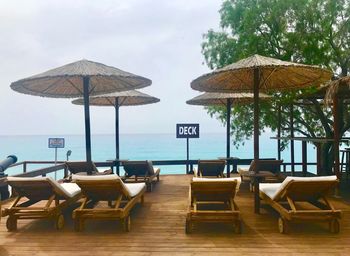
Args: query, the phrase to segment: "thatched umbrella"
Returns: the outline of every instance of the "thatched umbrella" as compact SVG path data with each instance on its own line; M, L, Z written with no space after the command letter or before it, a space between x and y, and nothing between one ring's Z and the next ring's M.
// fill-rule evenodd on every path
M111 106L115 107L115 125L116 147L116 157L117 165L119 165L118 161L120 156L119 155L119 107L124 106L130 106L143 105L155 103L161 101L157 98L141 92L134 90L129 91L117 92L116 93L106 94L90 97L90 105L97 106ZM78 105L84 105L84 99L81 98L74 100L73 99L72 103Z
M21 93L45 97L62 98L74 98L83 96L84 100L85 124L86 148L86 160L91 162L91 142L89 104L89 95L96 95L104 93L109 93L117 91L122 91L140 88L151 85L151 80L146 78L129 73L116 68L99 63L86 60L81 60L48 71L43 73L26 78L12 83L11 88L16 91Z
M196 90L210 92L254 92L254 159L257 164L259 157L259 90L264 92L273 90L296 89L312 85L319 85L329 80L333 74L330 71L319 68L319 67L283 61L258 55L252 56L199 77L191 82L191 87ZM255 193L255 212L259 213L260 201L258 193L258 182L256 182Z
M350 98L350 76L346 76L333 81L332 81L327 84L327 89L325 97L325 101L327 105L333 105L332 108L334 123L333 121L334 139L334 143L335 163L334 167L335 167L334 171L337 176L340 177L339 160L339 148L340 138L339 115L339 108L338 99Z
M245 104L253 102L254 95L251 93L205 93L191 99L185 102L190 105L211 106L215 105L222 106L226 106L226 159L230 158L230 121L232 104ZM265 99L271 97L265 94L260 93L259 98ZM230 175L229 167L229 163L227 163L227 175Z

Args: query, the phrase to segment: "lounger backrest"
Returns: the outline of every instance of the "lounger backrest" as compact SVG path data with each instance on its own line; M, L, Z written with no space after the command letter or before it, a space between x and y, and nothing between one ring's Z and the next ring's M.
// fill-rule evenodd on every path
M283 161L284 160L274 160L268 159L270 160L258 160L258 164L257 166L256 160L253 160L250 165L249 170L249 171L253 172L260 171L268 171L273 173L276 174L280 172L280 166L282 165ZM258 170L255 169L258 168Z
M8 177L7 182L15 191L19 196L23 196L29 199L34 200L46 200L50 198L54 194L62 198L70 198L71 194L67 191L58 183L53 179L49 177Z
M69 171L73 174L75 174L83 172L88 173L90 170L90 173L94 173L98 172L97 168L93 162L79 161L70 161L65 163Z
M241 181L241 177L235 178L193 178L191 182L191 192L192 196L195 196L200 199L202 197L208 200L218 200L216 199L224 200L228 200L234 198L239 188Z
M153 175L154 173L154 171L153 166L151 161L124 161L123 164L124 169L127 176L134 176L132 175L138 176L142 176Z
M202 176L212 176L216 177L223 176L224 168L225 170L226 161L224 160L199 160L198 163L198 177L201 173Z
M121 195L131 199L130 192L118 175L114 174L109 175L98 175L92 176L72 175L72 181L76 183L81 189L83 194L89 198L102 201L115 200Z
M319 199L319 198L327 195L331 190L337 186L338 182L337 178L334 174L334 176L310 177L288 177L282 182L280 187L273 198L275 200L281 200L287 197L287 196L296 201L300 201L315 200Z

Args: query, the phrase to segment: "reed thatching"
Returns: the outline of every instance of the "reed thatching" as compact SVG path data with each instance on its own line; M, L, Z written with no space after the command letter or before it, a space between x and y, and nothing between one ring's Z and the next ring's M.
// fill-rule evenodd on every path
M109 93L117 91L122 91L140 88L148 86L152 83L149 79L109 66L96 62L85 60L81 60L48 71L40 74L36 75L14 82L10 85L13 90L21 93L45 97L64 98L72 98L81 97L83 94L83 77L90 77L90 95L95 95L103 93Z
M325 101L327 105L328 105L332 104L333 100L335 97L342 98L350 98L350 76L346 76L330 82L327 85L327 89L325 97Z
M254 69L258 68L260 72L260 81L259 90L264 91L302 88L311 85L319 85L329 81L333 73L319 67L283 61L258 55L254 55L250 57L239 61L225 67L203 75L191 82L191 87L196 90L210 92L250 92L253 90L254 80Z
M187 104L194 105L210 106L211 105L227 105L227 99L231 99L233 104L239 103L240 104L245 104L253 102L254 96L252 93L205 93L191 99L191 100L186 101ZM267 99L272 97L268 95L260 92L259 97L261 99Z
M161 100L157 98L141 92L134 90L129 90L131 91L126 91L107 94L106 94L95 96L90 97L90 105L99 106L115 106L115 101L117 97L118 99L118 105L121 106L129 106L144 105L149 104L156 103L160 101ZM84 105L84 99L82 98L78 98L80 99L73 100L72 103L78 105Z

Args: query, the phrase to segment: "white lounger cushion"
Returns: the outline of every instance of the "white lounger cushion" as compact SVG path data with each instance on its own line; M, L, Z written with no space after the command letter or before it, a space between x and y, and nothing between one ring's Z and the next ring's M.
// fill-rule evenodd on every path
M338 176L334 175L332 176L311 177L292 177L290 176L285 179L282 183L261 183L259 189L259 190L263 192L273 200L277 199L278 198L280 193L282 193L286 186L292 181L302 182L319 181L336 181Z
M40 181L50 183L50 184L59 195L68 198L74 197L76 195L81 192L81 190L77 184L73 183L66 183L60 184L56 181L50 177L7 177L7 181L12 182L28 182L28 183L32 182L36 182ZM32 188L35 189L35 187Z
M238 193L241 182L241 177L225 178L207 178L193 177L192 180L194 182L230 182L237 181L236 191Z
M259 186L259 190L263 192L265 194L272 199L274 199L275 196L277 191L278 191L282 183L260 183Z
M124 184L128 191L131 197L133 197L137 195L145 188L146 188L146 184L144 183L124 183Z
M101 175L77 175L73 174L72 177L72 181L76 181L79 180L84 181L88 180L101 181L110 181L112 180L120 182L125 189L128 193L128 196L133 197L140 193L142 189L146 187L146 183L139 183L127 184L123 182L117 174Z

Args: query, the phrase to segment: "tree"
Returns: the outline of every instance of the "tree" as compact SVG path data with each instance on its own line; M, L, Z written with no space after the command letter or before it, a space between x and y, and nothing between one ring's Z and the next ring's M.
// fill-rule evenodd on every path
M221 20L221 31L210 30L205 34L202 49L207 65L212 69L219 68L254 54L259 54L284 60L322 66L330 69L338 76L345 76L349 74L350 66L350 0L224 0L220 10ZM302 101L309 104L301 106L297 104L294 108L294 128L299 134L312 137L333 137L333 123L331 110L322 106L319 100L306 98ZM268 128L275 132L278 127L275 108L282 104L282 125L286 128L290 127L289 118L289 105L298 97L309 95L316 92L315 87L288 93L275 93L273 99L262 104L261 109L260 123L261 131ZM238 146L252 136L253 121L251 118L253 109L252 105L236 106L232 110L233 117L231 125L234 144ZM323 174L329 174L332 168L333 158L333 143L324 143L322 147L322 160L321 164ZM350 127L350 108L340 100L340 133L342 137ZM207 107L208 113L225 123L225 109L217 107ZM285 129L282 136L290 135Z

